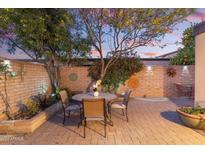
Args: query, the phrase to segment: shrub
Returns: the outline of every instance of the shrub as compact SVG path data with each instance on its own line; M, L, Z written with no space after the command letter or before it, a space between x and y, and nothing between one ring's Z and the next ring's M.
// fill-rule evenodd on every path
M58 99L55 94L54 96L49 94L50 95L44 94L40 94L36 96L35 97L39 100L40 108L43 110L48 107L52 105L58 101Z
M174 68L169 67L167 70L167 75L170 77L174 77L176 74L176 69Z
M195 52L193 50L189 49L181 49L178 54L174 58L170 60L171 65L191 65L195 64Z
M27 109L26 111L26 115L29 117L32 117L37 114L40 110L40 106L39 103L34 101L34 100L30 98L28 99L27 100L25 104Z
M188 28L184 31L182 41L182 45L185 46L181 49L179 49L179 51L177 55L173 58L171 59L170 64L173 65L194 65L195 63L195 39L193 35L193 26L192 26Z
M191 108L193 107L184 107L180 108L181 111L188 114L198 115L201 114L205 114L205 108L202 108L199 106L195 107Z
M18 108L19 106L19 109L18 114L15 115L15 119L29 119L36 115L41 109L40 106L39 102L36 101L32 98L34 97L27 99L25 103L19 103Z
M120 84L124 84L127 79L129 79L130 76L142 70L143 66L139 58L132 57L134 58L121 58L108 69L105 76L102 80L102 85L105 91L114 92L117 90L120 85ZM94 65L89 68L89 72L88 76L89 76L94 80L99 80L100 78L100 62L96 62Z

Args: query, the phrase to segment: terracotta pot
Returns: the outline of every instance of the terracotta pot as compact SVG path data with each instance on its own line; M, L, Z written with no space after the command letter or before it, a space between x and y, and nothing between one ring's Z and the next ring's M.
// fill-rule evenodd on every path
M197 129L201 129L205 130L205 116L199 115L193 115L186 113L183 112L179 109L176 110L179 115L181 119L184 123L186 126Z

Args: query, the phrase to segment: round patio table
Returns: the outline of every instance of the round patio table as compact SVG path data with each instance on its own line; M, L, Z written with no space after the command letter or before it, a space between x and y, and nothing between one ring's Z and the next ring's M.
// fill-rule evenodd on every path
M98 97L97 95L97 97L92 94L94 93L89 92L91 93L87 93L77 94L72 97L72 99L78 101L82 102L83 99L93 99L100 98L104 98L107 104L110 100L117 98L117 96L113 94L100 92L99 95ZM113 122L112 121L108 115L108 113L106 114L107 116L107 120L108 118L107 124L111 125L112 126L113 126Z
M82 101L84 99L93 99L100 98L104 98L106 101L107 102L113 99L117 98L118 97L114 94L100 92L99 95L98 97L97 95L97 97L92 94L94 93L89 92L91 93L87 93L77 94L72 97L73 100Z

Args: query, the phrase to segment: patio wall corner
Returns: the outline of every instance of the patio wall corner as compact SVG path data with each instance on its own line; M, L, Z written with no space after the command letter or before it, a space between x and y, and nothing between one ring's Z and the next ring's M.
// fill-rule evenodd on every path
M202 22L194 27L195 45L195 105L199 105L203 107L205 107L205 72L204 68L205 68L205 32L205 22Z

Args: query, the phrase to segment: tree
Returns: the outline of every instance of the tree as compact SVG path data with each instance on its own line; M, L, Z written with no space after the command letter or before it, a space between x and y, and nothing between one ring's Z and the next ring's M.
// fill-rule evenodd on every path
M125 83L125 81L129 79L131 75L140 71L143 69L143 64L140 60L139 58L133 57L131 58L121 58L115 63L108 68L107 72L102 81L103 91L110 92L116 92L120 85ZM87 74L94 80L98 80L100 77L100 62L98 61L88 69L89 73ZM105 65L108 61L109 60L105 60Z
M11 110L11 108L8 100L7 87L7 76L13 77L15 76L14 72L12 72L9 65L2 62L0 64L0 81L4 82L3 83L3 89L4 90L0 91L0 96L2 99L5 105L5 109L4 112L8 118L8 119L12 119Z
M51 83L53 93L59 86L59 68L60 62L70 63L73 55L78 55L89 50L86 38L81 35L81 33L77 29L77 25L73 16L65 9L0 9L0 18L2 22L0 24L0 34L1 42L7 43L8 47L8 51L11 53L15 53L16 48L20 49L32 59L38 62L43 63L48 73Z
M175 57L171 59L170 64L173 65L191 65L195 64L195 39L193 35L193 27L195 26L192 26L188 28L183 32L183 35L182 42L183 48L179 49L179 51Z
M186 9L79 9L75 11L77 11L79 15L79 20L85 25L82 28L87 34L94 49L99 52L101 62L100 79L104 78L108 69L114 64L122 57L136 56L137 52L137 48L142 47L140 46L154 45L158 44L164 36L167 33L171 32L176 24L184 19L192 10ZM108 58L108 62L105 62L104 56ZM108 53L105 56L104 53Z

